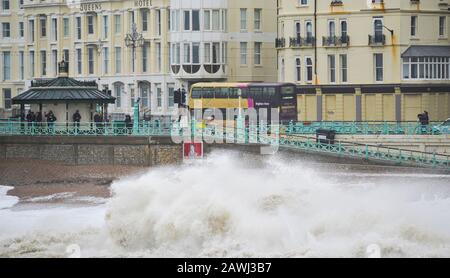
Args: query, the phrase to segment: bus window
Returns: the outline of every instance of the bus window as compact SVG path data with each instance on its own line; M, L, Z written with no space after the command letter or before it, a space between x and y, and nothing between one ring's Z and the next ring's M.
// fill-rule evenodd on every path
M229 96L229 88L220 88L220 96L223 98L227 99Z
M293 95L294 93L294 87L292 86L288 86L290 87L282 87L281 91L282 95Z
M214 88L204 88L203 91L203 98L207 98L209 99L214 98Z
M236 99L239 97L238 93L238 89L236 88L230 88L229 98Z
M202 89L200 88L194 88L192 91L192 98L195 99L201 99L202 97Z

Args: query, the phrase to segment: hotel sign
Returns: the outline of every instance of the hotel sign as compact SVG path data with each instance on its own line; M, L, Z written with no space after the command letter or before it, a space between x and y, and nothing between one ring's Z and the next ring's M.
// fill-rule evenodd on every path
M152 0L135 0L134 2L134 6L137 7L141 8L144 7L150 7L152 6L151 1Z
M80 12L96 12L103 11L102 3L95 2L95 0L92 1L86 0L85 1L81 1L80 6ZM134 0L134 7L141 8L148 8L152 6L152 1L150 0Z

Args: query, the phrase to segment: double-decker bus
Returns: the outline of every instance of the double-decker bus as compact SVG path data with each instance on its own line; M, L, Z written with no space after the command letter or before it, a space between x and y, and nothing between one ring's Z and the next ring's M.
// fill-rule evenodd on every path
M246 109L253 108L258 112L263 108L267 109L267 117L270 122L270 109L274 108L279 110L279 120L284 123L297 120L297 108L296 85L288 83L197 83L191 86L189 94L189 101L188 103L189 109L195 109L194 104L201 107L203 110L210 109L218 109L224 112L227 109Z

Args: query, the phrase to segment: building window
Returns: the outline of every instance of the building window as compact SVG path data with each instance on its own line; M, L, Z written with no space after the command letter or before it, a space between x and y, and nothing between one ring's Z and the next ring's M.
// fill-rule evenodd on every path
M10 38L10 23L6 22L5 22L3 23L2 24L2 37L5 38Z
M329 82L332 83L336 83L336 62L335 55L328 55L328 68Z
M148 13L149 15L148 9L142 9L141 12L141 18L142 30L143 32L147 32L148 30Z
M313 65L312 58L308 57L306 59L306 80L308 83L312 83L313 77Z
M142 72L146 73L148 70L148 55L149 53L150 43L146 42L143 47L142 50Z
M34 42L35 38L34 20L29 20L29 33L28 31L30 42Z
M122 54L121 51L121 47L115 47L115 72L116 74L120 74L121 72L121 59Z
M174 97L175 85L173 84L168 84L168 104L169 108L175 107L174 106Z
M10 1L8 0L2 0L2 10L5 11L11 10L10 9Z
M374 54L375 73L375 79L378 83L379 82L383 81L384 77L383 74L383 54Z
M348 27L347 22L346 20L342 20L340 24L341 28L341 37L346 39L346 38L348 34Z
M24 38L24 22L19 22L19 36L20 38Z
M144 108L150 107L149 96L150 88L150 84L145 82L141 82L143 83L140 83L140 96L142 103L142 107L146 107Z
M82 33L80 32L82 32L81 21L81 17L77 17L76 19L76 23L77 39L80 40L81 40Z
M262 13L262 9L255 9L254 12L254 30L256 31L260 31L262 29L261 27Z
M29 54L30 67L29 68L29 74L30 78L33 78L35 75L35 53L34 51L30 51Z
M280 71L280 81L283 82L285 81L285 59L283 58L281 58Z
M335 27L335 21L329 21L328 24L328 34L330 38L334 38L336 34Z
M88 50L88 74L94 74L94 49L93 47L89 47Z
M211 43L205 43L204 46L204 63L206 64L210 64L211 62Z
M195 64L200 64L200 43L193 43L192 46L192 63Z
M220 29L220 11L218 10L212 10L212 30L215 31L219 31Z
M223 31L227 31L227 10L223 9L221 13L222 15L222 25L221 30Z
M190 11L184 11L184 29L182 30L186 31L189 31L190 29Z
M308 5L308 0L297 0L299 1L299 5L301 6L305 6Z
M52 31L51 29L52 35L52 39L53 41L57 41L58 33L57 28L58 30L57 26L58 28L57 24L58 26L57 22L57 18L52 18L51 25Z
M19 51L19 76L20 80L23 80L25 77L25 71L24 62L25 64L24 57L24 51Z
M193 10L192 13L192 30L195 31L200 31L200 14L199 10Z
M157 64L157 72L161 72L162 68L162 59L161 55L162 57L161 48L161 43L156 43L156 48Z
M12 102L11 89L7 88L8 89L3 89L3 93L4 107L6 109L11 109L12 107Z
M121 108L121 97L124 89L124 85L121 83L115 83L114 86L114 96L116 97L116 101L115 104L116 108Z
M444 16L440 16L439 19L439 35L440 37L444 37L445 36L446 22L446 17Z
M103 72L104 74L108 74L109 72L109 49L108 47L104 47L102 53L103 51Z
M240 45L240 64L243 65L247 65L247 42L241 42Z
M46 51L44 50L40 52L41 56L41 75L44 76L47 74L47 69L46 64L47 66Z
M103 18L103 34L102 34L104 39L107 39L108 38L109 28L109 17L106 15L104 15Z
M312 22L308 21L306 23L306 38L308 43L311 43L312 42L313 34L312 26Z
M411 31L410 35L413 37L415 37L417 32L417 18L419 17L415 16L411 16Z
M69 51L68 49L64 49L63 52L63 57L64 61L69 62L70 60L68 59L70 59L69 55Z
M115 34L120 34L121 32L121 15L114 15L114 30Z
M63 21L63 31L64 37L68 37L70 35L69 26L69 18L64 18Z
M52 50L52 69L55 76L58 74L58 51L56 50Z
M156 28L155 32L157 36L161 36L161 10L157 9L156 11L155 9L155 18L156 22L155 27Z
M383 23L381 18L375 18L374 21L374 42L377 43L383 43L384 39L383 38Z
M341 54L340 57L341 75L341 82L344 83L348 82L348 70L347 59L347 55L345 54Z
M247 30L247 9L243 8L245 9L240 9L240 28L241 32L243 30Z
M82 73L82 50L80 49L76 49L77 57L76 56L77 62L77 71L78 75L81 75Z
M254 64L257 65L261 65L261 59L262 43L260 42L255 42L254 45Z
M88 26L88 34L90 35L94 34L94 17L93 15L89 15L87 16Z
M46 29L47 31L46 27L47 21L46 17L41 17L40 20L41 34L40 34L42 38L46 37Z
M179 19L180 15L180 11L178 10L172 10L171 13L171 30L174 31L179 31L179 27L180 21Z
M157 101L157 106L158 108L162 108L162 93L161 84L156 84Z
M295 25L295 37L298 39L302 38L301 37L301 25L300 21L296 21L294 25Z
M295 70L296 69L295 73L296 71L296 76L295 80L298 82L302 81L301 80L301 58L297 57L295 61L296 65L296 66Z
M11 52L9 51L4 51L3 54L3 80L10 80L11 78Z
M403 59L403 79L410 80L450 80L450 57L407 57Z
M210 31L211 29L211 11L209 10L205 10L204 13L204 30L206 31Z

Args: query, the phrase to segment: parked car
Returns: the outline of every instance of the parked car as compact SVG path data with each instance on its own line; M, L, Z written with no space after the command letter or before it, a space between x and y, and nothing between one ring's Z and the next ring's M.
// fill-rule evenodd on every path
M447 120L442 123L438 125L433 126L433 133L442 134L450 134L450 118L447 119Z

